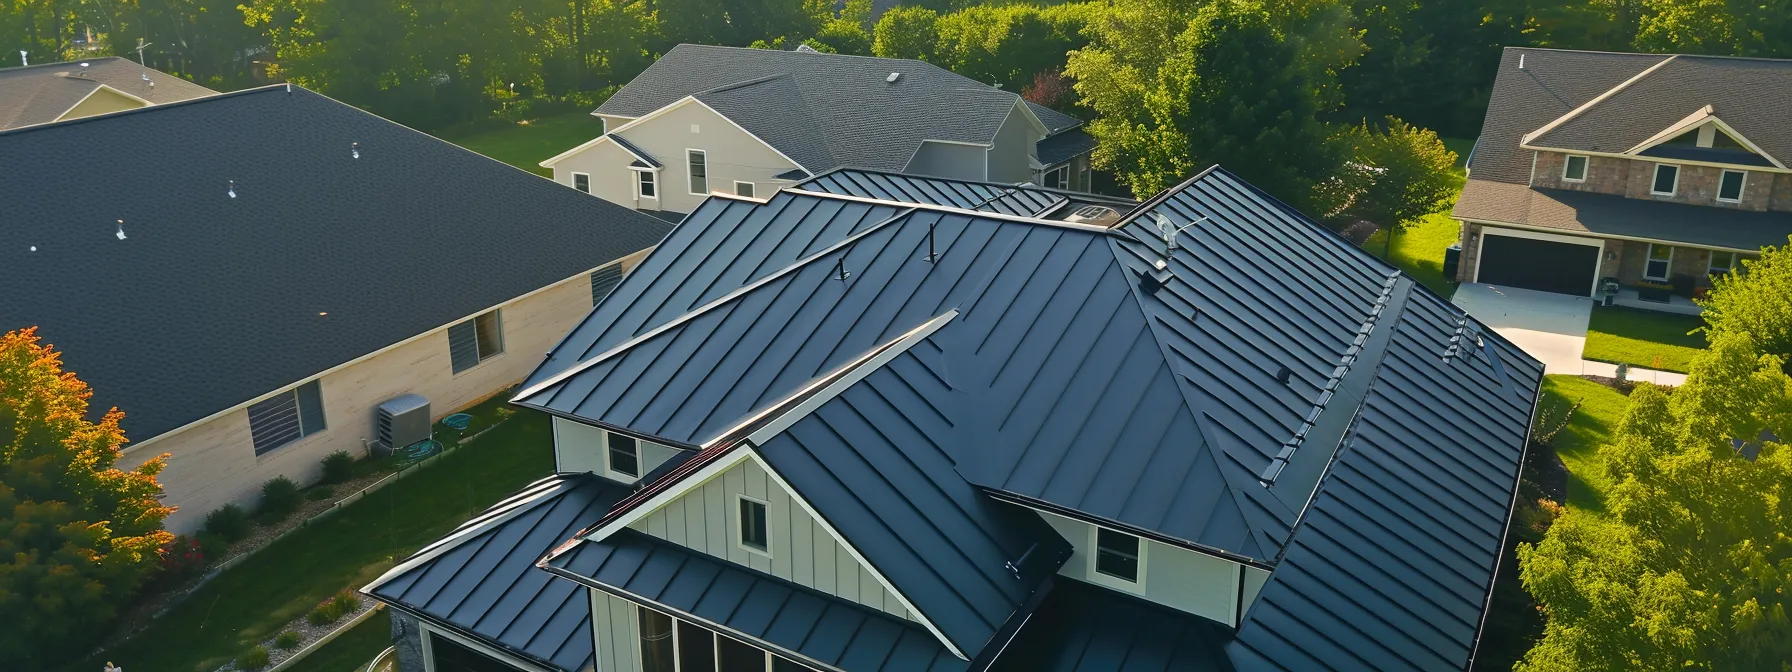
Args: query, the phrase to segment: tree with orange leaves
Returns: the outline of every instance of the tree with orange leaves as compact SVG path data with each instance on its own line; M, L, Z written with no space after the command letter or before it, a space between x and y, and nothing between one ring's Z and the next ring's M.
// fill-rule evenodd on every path
M160 565L160 549L173 538L161 525L173 509L158 502L161 489L155 478L169 457L165 454L127 471L115 467L126 439L118 424L124 414L113 407L96 423L87 418L91 390L71 372L63 372L60 356L30 328L0 334L0 613L8 625L0 628L0 669L42 669L54 659L80 654L94 642L143 580Z

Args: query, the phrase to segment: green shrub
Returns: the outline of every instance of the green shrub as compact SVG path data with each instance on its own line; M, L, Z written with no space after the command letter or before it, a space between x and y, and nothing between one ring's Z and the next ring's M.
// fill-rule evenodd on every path
M340 483L348 480L353 476L354 459L348 452L339 450L328 454L322 461L322 468L323 472L322 479L324 483Z
M207 532L202 532L194 536L205 559L212 562L224 560L230 544L228 540L219 535Z
M334 606L338 609L339 614L344 615L359 611L361 607L361 602L358 594L350 589L337 594L330 600L330 604Z
M235 658L236 667L240 670L256 670L266 667L269 663L269 652L265 647L257 645Z
M358 594L351 590L347 590L335 595L316 606L307 616L308 622L315 626L322 626L336 621L346 615L359 611L361 604Z
M303 496L295 483L286 477L280 476L266 482L263 487L259 515L264 524L271 524L283 520L297 510L303 504Z
M322 626L333 622L342 616L331 603L327 601L310 611L307 615L307 622L314 626Z
M300 642L300 635L295 631L288 630L280 633L275 639L274 643L277 648L284 650L289 650L297 647Z
M319 501L328 499L333 496L333 489L327 486L319 486L306 491L305 496L308 500Z
M249 534L251 521L247 512L239 505L232 503L216 509L207 515L202 529L205 533L222 539L226 542L234 542L242 539Z

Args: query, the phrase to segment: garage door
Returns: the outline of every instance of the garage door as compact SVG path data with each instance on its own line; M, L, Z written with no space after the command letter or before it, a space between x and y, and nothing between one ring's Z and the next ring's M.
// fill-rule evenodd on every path
M1601 247L1497 235L1483 235L1477 281L1483 283L1583 296L1588 296L1592 289Z

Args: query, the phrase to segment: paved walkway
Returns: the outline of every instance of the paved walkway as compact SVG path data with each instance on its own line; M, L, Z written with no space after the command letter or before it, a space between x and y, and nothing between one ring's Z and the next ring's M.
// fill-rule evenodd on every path
M1482 284L1469 283L1459 286L1451 301L1543 363L1548 374L1591 375L1616 378L1616 365L1582 358L1593 301L1589 298ZM1677 385L1685 380L1684 374L1631 367L1627 376L1628 380L1645 381L1665 385Z

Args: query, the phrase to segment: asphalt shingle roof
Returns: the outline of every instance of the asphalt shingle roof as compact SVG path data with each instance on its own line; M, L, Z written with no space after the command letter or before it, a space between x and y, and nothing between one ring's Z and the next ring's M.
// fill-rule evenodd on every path
M43 338L63 352L65 364L94 387L96 410L116 405L127 413L123 427L139 442L657 243L672 225L513 168L295 86L271 87L0 133L0 203L8 204L0 219L0 293L11 298L0 316L0 331L37 325ZM133 160L95 161L95 156L139 157ZM114 237L121 218L127 239Z
M1528 185L1533 152L1519 148L1523 137L1667 58L1661 55L1571 51L1509 47L1502 56L1483 126L1469 169L1472 178ZM1646 133L1643 137L1654 134L1693 110L1686 110L1673 120ZM1525 61L1525 69L1518 68L1521 56Z
M1097 141L1078 127L1066 131L1057 133L1040 141L1037 145L1038 160L1042 165L1051 166L1065 162L1077 156L1091 152L1097 147Z
M768 134L760 137L816 173L843 166L902 171L924 139L987 143L1020 100L1018 96L921 61L683 44L674 47L599 107L598 114L639 117L688 96L721 101L731 119L738 115ZM1067 116L1052 112L1047 128L1067 128ZM896 82L885 81L892 72L901 74Z
M60 116L103 85L156 104L160 104L211 95L217 92L181 78L148 68L122 57L103 57L84 61L55 63L0 69L0 130L54 121Z
M1792 230L1792 213L1711 207L1568 190L1531 188L1524 184L1513 184L1482 180L1469 180L1460 196L1453 216L1483 221L1502 222L1560 230L1565 233L1621 236L1742 250L1756 250L1767 245L1785 245Z
M1783 60L1677 55L1639 79L1533 140L1532 145L1604 152L1624 152L1710 104L1715 115L1771 155L1785 162L1792 154L1792 97L1792 60Z

